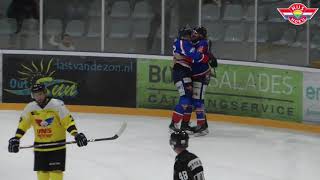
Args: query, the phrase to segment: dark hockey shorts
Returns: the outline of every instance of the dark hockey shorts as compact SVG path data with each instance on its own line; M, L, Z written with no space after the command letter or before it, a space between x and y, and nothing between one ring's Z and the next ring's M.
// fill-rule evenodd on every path
M172 76L173 76L174 83L178 91L180 96L184 96L191 97L192 95L192 86L191 71L190 69L179 64L175 64L173 68Z
M66 151L66 149L62 149L62 150L51 151L45 152L35 151L34 154L35 155L34 160L34 171L53 171L57 170L64 171L65 169Z
M173 72L172 73L173 79L175 84L180 81L182 81L187 78L191 79L192 73L191 74L191 69L190 69L179 64L175 64L173 68Z

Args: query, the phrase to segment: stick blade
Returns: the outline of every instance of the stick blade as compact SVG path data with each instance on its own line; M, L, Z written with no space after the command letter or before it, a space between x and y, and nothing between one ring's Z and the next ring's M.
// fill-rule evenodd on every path
M122 133L123 133L127 126L127 123L128 122L124 121L121 126L117 133L116 134L117 137L120 137Z

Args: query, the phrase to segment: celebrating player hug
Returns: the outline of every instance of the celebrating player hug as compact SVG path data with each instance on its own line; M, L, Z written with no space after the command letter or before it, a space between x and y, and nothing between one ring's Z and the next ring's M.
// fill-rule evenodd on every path
M205 113L204 98L206 88L209 84L211 73L211 68L217 68L217 60L210 51L210 41L206 39L207 37L207 30L203 27L197 27L192 30L187 28L181 29L178 34L178 37L175 41L173 47L173 60L174 58L173 75L174 83L178 90L180 97L178 104L175 106L171 123L169 126L170 132L177 131L179 130L178 124L182 119L180 130L184 130L190 134L195 134L195 136L201 136L209 133L207 121ZM193 109L196 111L197 123L197 127L190 127L190 120Z

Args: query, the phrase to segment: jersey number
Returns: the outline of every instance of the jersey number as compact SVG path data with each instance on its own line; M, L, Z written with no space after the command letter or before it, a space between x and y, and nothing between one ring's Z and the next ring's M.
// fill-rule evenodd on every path
M179 172L179 179L182 180L188 180L188 175L186 171L181 171L183 172Z
M176 50L176 46L174 44L173 46L173 54L174 54Z

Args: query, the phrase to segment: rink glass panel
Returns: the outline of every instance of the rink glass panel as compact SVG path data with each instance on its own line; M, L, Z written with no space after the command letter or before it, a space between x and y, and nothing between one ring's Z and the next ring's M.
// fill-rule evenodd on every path
M74 0L62 1L58 3L56 0L44 0L44 13L43 36L43 45L44 49L49 50L73 50L71 49L64 49L57 45L63 42L63 35L70 35L69 39L72 43L75 51L101 51L101 0L95 0L91 1L83 0Z
M246 3L233 2L219 1L216 2L212 1L202 1L201 25L206 27L208 30L208 37L212 42L212 46L211 50L215 56L221 59L235 60L250 61L254 61L254 38L253 34L254 30L254 4Z
M289 21L284 19L280 13L278 12L277 8L288 8L293 2L288 0L287 1L275 2L266 2L262 1L258 3L258 8L265 10L260 14L261 18L258 22L258 26L257 33L258 31L257 44L257 61L267 63L290 65L301 66L308 66L309 64L307 57L307 45L308 39L307 34L308 32L307 23L300 25L292 25Z
M197 0L187 0L189 1L181 0L166 0L165 3L166 8L165 9L165 38L164 42L165 46L165 55L172 55L172 45L174 40L177 36L178 34L178 30L185 26L193 28L199 24L198 19L199 21L199 1Z
M25 5L20 8L29 9L27 13L15 9L10 0L2 0L0 6L0 49L30 49L61 50L58 46L48 42L53 35L55 43L60 43L64 33L69 34L76 51L106 52L168 55L172 55L172 44L179 28L186 25L192 27L200 24L207 27L209 38L213 41L212 51L220 59L240 60L289 65L319 67L320 47L320 37L319 33L320 23L320 12L316 13L314 17L304 25L296 26L284 20L276 8L282 7L287 8L296 1L288 0L284 1L268 0L258 0L257 13L255 13L255 1L251 0L240 1L230 0L187 0L95 0L91 1L81 0L70 0L57 3L53 0L41 0L33 4ZM314 1L309 1L304 4L309 7L317 7ZM42 7L43 9L43 23L40 23L39 18ZM25 18L17 21L22 13ZM255 28L255 19L257 15L257 29ZM257 30L257 37L253 36L255 30ZM163 8L164 18L161 17ZM162 38L162 29L165 30Z
M40 30L39 21L39 6L38 2L30 3L26 4L20 1L14 1L15 3L11 3L14 2L10 0L2 0L0 4L0 48L7 49L39 49L39 28Z
M150 54L160 54L161 46L161 0L150 1L146 0L105 0L105 36L104 41L105 45L104 52L123 53Z
M319 68L320 66L320 16L319 11L314 17L314 19L310 21L310 29L311 27L310 36L310 48L309 50L310 56L309 63L310 61L310 66L313 67Z

